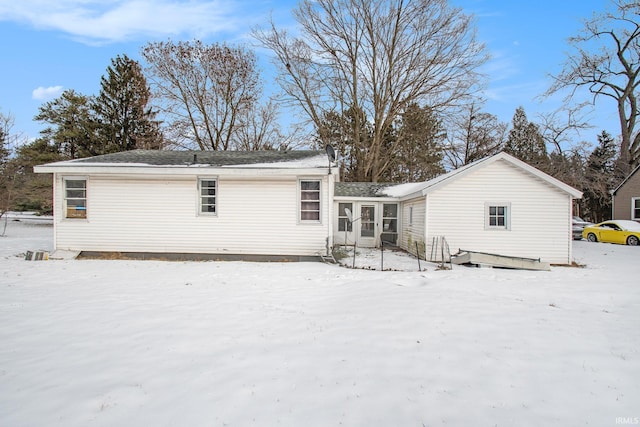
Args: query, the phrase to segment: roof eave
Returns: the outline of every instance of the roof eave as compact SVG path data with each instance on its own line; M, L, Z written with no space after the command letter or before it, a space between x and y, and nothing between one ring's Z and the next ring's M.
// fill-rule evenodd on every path
M432 185L425 187L422 191L422 195L424 196L447 185L452 182L472 172L489 165L499 160L503 160L535 176L553 186L577 199L582 198L583 193L580 191L522 161L504 152L500 152L494 156L482 159L476 163L458 173L453 174L450 178L442 180Z
M631 173L627 175L619 185L614 189L609 192L614 196L620 188L639 170L640 170L640 164L633 169Z
M237 176L257 175L261 176L276 175L328 175L328 167L246 167L199 165L166 166L144 165L125 165L75 164L52 163L33 167L35 173L81 174L128 175L200 175L207 174ZM333 168L331 173L335 174Z
M332 198L336 201L359 201L382 202L397 202L401 200L397 197L385 196L347 196L349 195L341 196L335 196Z

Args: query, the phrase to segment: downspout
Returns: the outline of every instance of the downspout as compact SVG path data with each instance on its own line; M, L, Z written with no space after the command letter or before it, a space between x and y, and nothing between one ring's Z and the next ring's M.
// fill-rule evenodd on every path
M58 182L60 178L59 173L54 173L52 183L53 188L52 189L52 200L53 222L53 252L57 251L57 224L59 216L64 213L58 213L59 206L58 205L58 196L57 198Z
M429 213L429 197L426 193L425 196L425 209L424 230L424 236L425 260L427 259L426 255L428 239L428 235Z
M574 201L573 197L569 194L568 196L569 200L569 208L568 231L568 237L569 235L568 244L568 260L567 265L571 265L573 261L572 246L573 248L573 201Z
M611 212L611 220L613 220L615 219L614 214L615 216L615 190L611 190L610 193L612 201L611 202L611 207L612 205Z

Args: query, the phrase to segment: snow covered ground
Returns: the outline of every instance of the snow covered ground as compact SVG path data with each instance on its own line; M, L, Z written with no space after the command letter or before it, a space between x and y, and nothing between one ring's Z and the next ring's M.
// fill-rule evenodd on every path
M640 403L640 248L574 242L575 259L587 268L554 267L550 273L454 267L453 271L437 271L432 263L419 273L415 259L385 253L385 267L409 268L415 271L372 271L315 263L177 262L96 260L23 261L25 250L52 249L52 228L44 222L9 221L7 236L0 238L0 426L29 426L490 426L610 426L639 423ZM379 265L374 253L362 253L371 259L367 265Z

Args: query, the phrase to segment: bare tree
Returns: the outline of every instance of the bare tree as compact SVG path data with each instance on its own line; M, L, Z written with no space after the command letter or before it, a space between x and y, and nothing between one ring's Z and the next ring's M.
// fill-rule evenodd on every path
M445 149L445 158L449 167L456 168L463 166L480 159L497 153L502 149L506 140L508 125L498 120L496 116L482 111L478 103L473 102L464 107L462 114L454 116L449 122L450 131L446 133L448 142Z
M0 195L0 218L4 217L4 222L0 236L4 236L6 232L7 220L6 213L11 205L13 187L12 183L13 173L10 166L10 157L11 153L10 140L10 134L14 119L12 115L0 112Z
M0 218L3 223L0 227L1 228L0 237L5 237L8 219L7 212L15 208L16 182L16 177L19 171L18 167L13 158L16 148L20 142L21 136L13 132L13 127L15 123L15 117L10 113L4 113L0 111Z
M588 129L592 127L581 113L581 107L576 108L562 108L553 112L540 114L538 116L540 122L541 132L546 144L552 147L555 152L561 154L567 149L571 149L571 133L579 133L580 130Z
M640 3L636 0L614 0L615 11L595 15L584 23L584 27L580 34L568 40L574 51L568 55L563 68L546 94L549 95L565 89L570 89L565 101L570 103L579 89L586 88L593 96L594 103L601 97L612 99L616 104L621 133L620 160L621 166L627 170L640 162L640 133L635 130L639 114L638 105L638 90L640 83L640 23L637 19L640 15Z
M256 63L256 56L254 52L242 47L233 47L222 44L205 45L200 41L176 43L169 41L149 43L142 48L142 54L148 65L147 70L156 101L160 110L166 117L169 128L168 135L178 145L190 146L194 140L200 150L229 150L240 125L239 118L246 110L253 107L259 96L261 89Z
M291 149L294 145L293 140L298 133L295 127L291 128L288 136L284 135L278 122L279 113L277 103L271 99L264 104L256 104L252 107L243 111L239 118L239 124L238 129L234 136L232 145L235 149L251 151L260 150Z
M362 125L358 119L353 122L352 152L365 154L357 162L357 180L377 181L389 166L383 154L386 135L394 122L410 104L426 105L436 113L460 104L474 89L479 79L477 68L487 60L483 45L477 42L471 18L456 8L449 7L447 0L303 0L293 13L301 28L300 37L292 37L284 30L278 30L272 22L269 30L254 30L254 36L276 56L274 60L280 71L278 80L285 94L285 100L300 107L318 131L321 142L325 144L330 136L323 133L322 121L327 114L333 112L341 114L348 109L365 112L365 119L373 125L372 137L363 142L359 136Z

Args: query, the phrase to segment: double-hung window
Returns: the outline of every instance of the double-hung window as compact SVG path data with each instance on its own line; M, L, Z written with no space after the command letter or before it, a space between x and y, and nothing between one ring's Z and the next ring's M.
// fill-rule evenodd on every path
M65 218L76 219L87 219L87 178L69 177L64 179L64 191L65 213Z
M301 222L320 222L320 204L321 184L320 180L303 180L305 179L299 181L300 195L300 214L299 218Z
M510 203L487 203L485 206L485 215L486 217L485 228L490 229L495 229L510 230Z
M201 178L198 180L199 192L199 215L217 215L217 179L213 178Z
M632 198L632 203L631 208L632 206L632 215L631 219L633 220L640 221L640 197L635 197L637 198Z

